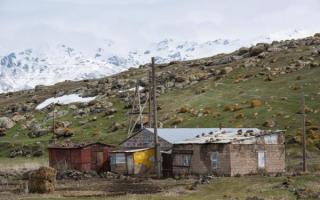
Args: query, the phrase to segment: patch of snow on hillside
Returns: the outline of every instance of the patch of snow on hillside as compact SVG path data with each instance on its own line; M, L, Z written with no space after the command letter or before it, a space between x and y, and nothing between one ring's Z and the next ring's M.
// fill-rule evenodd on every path
M77 94L69 94L71 95L66 95L58 97L52 97L39 104L36 108L38 110L40 110L44 108L53 103L66 104L81 102L89 102L95 99L97 97L81 97Z

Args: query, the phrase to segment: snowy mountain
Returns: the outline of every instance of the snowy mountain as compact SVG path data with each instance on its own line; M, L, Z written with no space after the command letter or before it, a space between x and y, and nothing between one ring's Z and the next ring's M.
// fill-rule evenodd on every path
M85 53L71 47L64 45L60 45L51 47L32 49L28 49L21 51L8 53L7 55L0 56L0 92L14 91L33 88L37 85L50 85L67 80L77 80L98 78L113 74L127 69L130 67L137 67L142 64L150 62L150 57L154 55L157 63L166 63L172 61L179 60L179 61L211 56L218 53L227 53L235 50L243 46L249 46L258 42L270 42L273 40L296 38L306 36L303 32L294 30L294 32L282 34L274 34L270 36L259 37L248 40L237 40L219 39L202 43L189 41L178 42L171 39L166 39L159 42L151 44L145 49L132 50L127 53L116 53L112 50L115 49L115 42L109 40L96 49Z

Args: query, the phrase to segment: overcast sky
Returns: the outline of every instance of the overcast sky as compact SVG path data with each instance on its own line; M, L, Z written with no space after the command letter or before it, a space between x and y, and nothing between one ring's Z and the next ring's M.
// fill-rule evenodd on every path
M133 47L138 47L167 38L182 40L205 41L219 38L244 39L262 35L297 29L312 33L320 31L320 0L314 0L212 0L0 0L0 49L22 49L39 45L55 44L62 43L77 47L98 47L103 41L113 40L124 49L129 49Z

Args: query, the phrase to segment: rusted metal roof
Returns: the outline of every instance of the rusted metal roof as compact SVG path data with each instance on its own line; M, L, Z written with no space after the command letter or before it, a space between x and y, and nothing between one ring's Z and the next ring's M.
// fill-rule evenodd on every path
M272 131L262 131L258 129L231 129L227 130L221 130L209 132L205 134L197 135L196 137L183 140L174 143L177 144L195 144L218 143L229 143L246 144L250 144L254 143L260 139L263 135L264 144L277 144L278 142L278 135L279 133L283 133L285 131L280 130Z
M158 128L158 136L167 141L173 144L184 140L195 138L198 136L209 134L210 132L215 133L219 132L224 132L231 133L236 132L240 129L238 128L189 128ZM249 131L250 131L258 132L262 130L255 128L241 128L244 132ZM153 133L153 128L145 128L149 131Z
M80 148L84 148L91 145L101 145L106 146L113 147L113 145L97 142L89 143L80 143L66 142L68 143L58 144L52 144L48 146L48 149L71 149Z

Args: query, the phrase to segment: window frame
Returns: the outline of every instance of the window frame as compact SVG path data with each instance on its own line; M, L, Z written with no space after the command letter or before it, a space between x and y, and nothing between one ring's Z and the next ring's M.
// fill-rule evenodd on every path
M176 155L175 153L174 159L174 163L177 163L173 166L180 167L191 167L192 158L192 154L186 153L177 153Z
M111 157L111 163L112 165L125 164L126 162L126 157L125 153L116 153L112 156ZM121 160L120 160L121 162L119 162L119 158L121 158Z
M219 168L219 152L217 151L213 151L215 152L210 152L210 159L211 169L215 170Z

